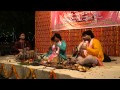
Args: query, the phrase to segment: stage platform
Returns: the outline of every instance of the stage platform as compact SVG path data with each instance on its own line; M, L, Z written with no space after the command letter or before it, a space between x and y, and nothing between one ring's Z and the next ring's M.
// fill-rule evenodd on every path
M22 65L18 64L19 63L15 61L15 56L11 55L7 55L9 56L0 56L0 74L7 78L12 79L53 79L51 78L56 79L120 79L120 57L110 57L115 60L111 62L103 62L104 66L98 66L91 68L86 72L82 72L74 70L64 69L57 69L49 67L41 66Z

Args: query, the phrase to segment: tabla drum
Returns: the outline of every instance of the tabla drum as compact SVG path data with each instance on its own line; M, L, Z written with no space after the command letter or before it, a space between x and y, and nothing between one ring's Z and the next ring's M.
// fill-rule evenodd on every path
M26 53L22 54L24 53L18 53L20 54L16 55L16 59L19 60L26 60L31 59L37 57L34 52L34 50L29 50L31 51L26 51Z

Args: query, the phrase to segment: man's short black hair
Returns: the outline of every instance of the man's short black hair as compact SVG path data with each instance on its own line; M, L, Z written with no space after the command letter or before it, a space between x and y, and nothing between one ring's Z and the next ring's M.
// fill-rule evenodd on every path
M26 33L22 32L18 35L21 36L19 35L23 34L26 35L24 34Z
M51 41L54 41L55 37L53 37L55 36L51 37Z
M88 30L83 32L82 35L82 36L89 35L90 35L91 38L94 38L94 35L92 31L90 30L92 29L88 29Z
M61 42L62 39L61 35L59 33L55 33L53 37L59 38Z

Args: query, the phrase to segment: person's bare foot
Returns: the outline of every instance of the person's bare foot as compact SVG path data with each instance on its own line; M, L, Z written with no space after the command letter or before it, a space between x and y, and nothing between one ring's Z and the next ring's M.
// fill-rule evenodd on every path
M40 64L43 65L47 63L47 61L41 61Z
M38 64L42 65L44 63L42 61Z
M95 65L97 64L92 64L93 67L97 66Z
M50 60L49 62L48 60L47 64L51 64Z

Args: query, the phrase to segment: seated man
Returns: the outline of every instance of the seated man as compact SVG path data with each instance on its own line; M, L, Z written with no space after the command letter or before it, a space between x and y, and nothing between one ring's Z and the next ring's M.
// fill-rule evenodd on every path
M28 40L27 42L25 39L25 34L23 33L21 33L19 37L21 39L19 41L15 42L15 44L14 48L16 52L16 54L17 54L24 51L23 50L23 49L30 50L31 48L31 46Z
M82 37L83 41L79 44L78 48L79 54L77 58L77 63L79 63L81 65L90 65L94 66L98 65L102 66L103 64L102 63L104 59L104 56L101 44L99 40L94 38L94 35L91 30L86 30L88 31L83 32Z
M55 33L54 37L55 37L56 46L60 47L59 48L59 54L58 54L60 58L64 59L62 60L67 60L66 53L66 43L63 39L62 41L62 37L59 35L61 34Z
M51 48L50 48L48 52L45 56L48 57L48 61L52 61L54 57L57 57L58 55L59 59L66 60L67 60L66 53L66 42L63 40L62 39L60 35L61 34L55 33L53 37L51 39L54 43Z
M52 44L51 48L50 46L50 51L47 53L51 55L48 56L48 62L52 61L54 58L58 56L59 52L59 48L60 47L56 46L56 41L55 43L54 37L51 38ZM51 53L50 54L50 52L51 52Z

